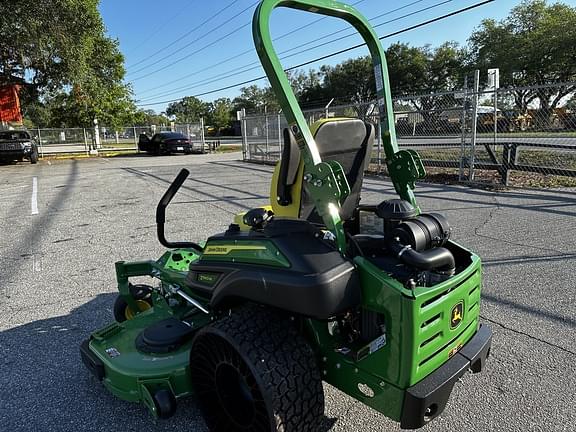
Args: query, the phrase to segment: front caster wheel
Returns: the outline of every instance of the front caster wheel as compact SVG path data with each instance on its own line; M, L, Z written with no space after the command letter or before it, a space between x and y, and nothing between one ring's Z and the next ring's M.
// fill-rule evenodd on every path
M162 389L153 394L153 399L156 411L158 417L162 419L166 419L170 417L175 413L176 409L176 400L173 394L170 390Z
M190 364L191 378L197 397L198 403L210 431L294 432L319 431L324 411L324 398L321 379L311 348L293 326L290 320L264 308L254 307L240 310L200 330L193 341Z
M145 285L130 285L130 291L132 296L135 300L139 312L142 312L151 308L152 304L150 298L151 288ZM118 322L122 322L133 319L136 314L123 298L119 295L116 299L113 308L113 313L114 319Z

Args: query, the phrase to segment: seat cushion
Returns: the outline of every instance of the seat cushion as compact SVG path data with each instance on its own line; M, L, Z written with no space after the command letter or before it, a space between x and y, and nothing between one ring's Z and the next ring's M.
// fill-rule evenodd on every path
M341 164L350 186L350 194L342 204L340 216L344 220L350 219L360 200L360 194L364 173L369 164L374 140L374 126L359 119L343 118L322 120L312 125L312 130L322 161L336 160ZM276 170L271 190L272 206L276 214L302 218L315 223L322 223L321 219L315 210L311 199L302 187L302 179L303 173L299 148L289 129L284 130L284 146L281 160ZM284 208L291 210L284 213Z
M337 160L341 165L348 181L350 188L350 193L341 206L340 216L344 220L349 220L353 215L355 209L359 204L364 172L368 166L374 140L374 128L372 124L366 123L359 119L337 119L337 121L328 121L320 123L314 137L321 157L323 161ZM313 222L321 222L321 218L317 213L310 197L304 192L302 201L300 217Z

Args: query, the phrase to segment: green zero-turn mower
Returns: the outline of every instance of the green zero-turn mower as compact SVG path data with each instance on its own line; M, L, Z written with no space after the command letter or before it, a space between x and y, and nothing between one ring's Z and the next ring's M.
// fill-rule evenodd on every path
M169 242L164 236L165 209L189 173L183 169L158 204L156 217L159 241L170 249L156 261L116 262L119 295L114 306L115 321L96 331L80 346L83 363L113 394L124 400L144 403L155 417L166 418L174 413L179 399L194 395L211 431L318 431L324 412L323 380L410 429L420 427L443 412L455 382L467 371L481 372L491 349L491 329L479 323L481 259L450 239L450 225L441 214L421 214L413 193L414 184L425 172L416 152L397 148L386 62L379 40L367 21L353 7L328 0L265 0L255 10L252 33L260 59L287 119L282 157L272 176L270 205L238 215L226 231L208 238L204 244ZM269 20L272 10L281 6L342 18L358 30L369 47L373 62L382 138L388 172L399 197L373 205L359 204L364 170L370 161L375 126L359 119L339 118L322 120L308 127L270 41ZM148 276L157 280L155 287L131 283L130 278Z

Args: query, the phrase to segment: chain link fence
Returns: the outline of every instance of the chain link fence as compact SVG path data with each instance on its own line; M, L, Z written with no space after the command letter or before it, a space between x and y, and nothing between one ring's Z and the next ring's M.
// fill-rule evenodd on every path
M397 97L393 101L396 132L400 149L414 149L419 153L427 170L429 180L474 182L493 185L502 184L513 186L576 186L576 83L564 83L556 85L508 88L488 91L465 88L459 91ZM288 126L283 114L247 115L242 121L244 160L260 162L276 162L280 157L282 146L282 129ZM371 172L386 175L386 169L379 131L379 116L377 103L369 103L337 106L303 112L310 125L321 118L338 117L351 117L364 119L375 124L378 132L372 156Z
M141 135L151 136L158 132L165 131L170 131L182 133L190 138L195 152L205 152L215 150L218 146L220 141L206 139L201 122L192 124L177 124L169 127L150 125L152 126L135 126L123 127L118 129L101 126L90 128L51 128L29 129L30 133L38 144L40 156L60 154L87 154L97 152L133 152L138 151L138 141Z
M245 150L245 159L262 162L278 161L280 157L283 144L282 139L282 132L288 125L284 116L280 114L274 114L272 115L266 114L259 116L249 116L245 117L242 123L242 129L243 139Z

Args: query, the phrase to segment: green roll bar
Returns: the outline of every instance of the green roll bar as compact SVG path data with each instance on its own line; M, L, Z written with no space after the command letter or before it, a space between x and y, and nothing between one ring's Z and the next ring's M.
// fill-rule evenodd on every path
M280 103L285 116L300 148L304 165L304 173L305 187L315 202L317 210L328 228L334 233L341 252L345 250L346 240L339 214L340 203L349 195L349 186L339 163L322 162L317 146L273 46L269 28L269 22L272 11L277 7L286 7L344 19L361 34L369 49L372 59L376 85L376 92L380 118L382 142L388 171L397 192L401 198L408 201L418 209L413 192L416 180L424 176L425 172L419 157L413 150L398 150L394 124L394 116L386 60L380 41L366 19L354 7L331 0L263 0L255 10L253 21L253 38L258 55L272 87Z

